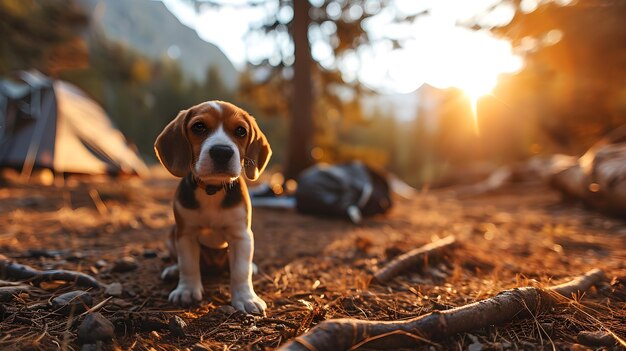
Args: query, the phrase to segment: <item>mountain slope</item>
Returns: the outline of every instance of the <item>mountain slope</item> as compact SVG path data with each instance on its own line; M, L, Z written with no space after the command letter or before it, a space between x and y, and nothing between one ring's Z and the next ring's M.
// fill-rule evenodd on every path
M220 74L224 84L228 88L233 90L237 87L238 73L232 64L218 47L201 39L194 30L182 24L160 1L144 0L121 1L117 0L77 0L91 19L91 29L101 31L109 39L123 43L149 57L155 59L167 56L178 61L187 78L200 82L204 80L208 69L213 66Z

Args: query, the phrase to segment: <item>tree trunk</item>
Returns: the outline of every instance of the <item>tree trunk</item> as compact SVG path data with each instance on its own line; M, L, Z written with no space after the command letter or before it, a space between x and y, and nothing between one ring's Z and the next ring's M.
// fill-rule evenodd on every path
M314 97L312 79L312 59L308 34L308 29L310 22L309 11L311 6L308 0L295 0L294 5L294 19L292 25L292 35L294 42L295 55L292 99L290 106L291 114L287 155L284 171L285 179L295 179L301 171L313 164L311 153L313 145L314 126L313 119Z

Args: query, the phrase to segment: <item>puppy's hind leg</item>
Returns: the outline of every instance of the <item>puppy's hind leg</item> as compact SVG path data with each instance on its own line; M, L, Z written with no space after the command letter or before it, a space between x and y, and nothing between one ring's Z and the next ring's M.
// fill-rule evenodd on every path
M173 264L163 269L160 276L162 280L167 281L171 281L178 280L179 276L178 264ZM176 241L176 226L173 226L170 232L169 238L166 242L167 248L171 257L175 260L177 260Z
M174 264L164 268L160 276L162 280L167 281L171 281L178 280L179 278L179 273L178 264Z

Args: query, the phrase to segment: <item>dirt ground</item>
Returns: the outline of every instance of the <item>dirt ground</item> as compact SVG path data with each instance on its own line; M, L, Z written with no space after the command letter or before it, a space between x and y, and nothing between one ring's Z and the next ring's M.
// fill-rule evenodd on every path
M593 268L602 268L609 277L604 287L592 290L580 300L604 307L593 323L584 323L573 314L554 312L460 335L428 345L416 344L415 349L434 350L532 350L536 349L587 350L576 339L580 331L610 330L625 339L626 335L626 221L589 211L577 205L562 203L558 194L539 184L518 184L484 195L459 200L446 191L429 191L411 200L396 200L394 209L387 215L366 220L360 227L339 219L309 217L292 212L257 208L252 215L256 244L255 261L260 271L254 278L255 291L268 303L267 316L248 316L224 306L229 304L228 276L204 278L205 294L202 304L186 310L168 304L167 297L176 282L161 282L159 272L171 262L164 243L173 222L171 204L176 182L168 179L84 180L70 179L61 187L9 183L0 188L0 253L15 261L41 269L65 268L90 274L105 284L122 283L123 292L108 299L104 289L90 289L94 305L106 301L98 309L115 327L114 341L100 345L103 349L142 350L204 349L217 350L244 349L271 350L327 319L345 317L373 320L404 319L489 298L506 289L537 284L543 286L564 282ZM62 282L43 282L5 299L0 309L0 349L81 349L76 332L84 316L72 313L68 317L50 306L51 299L69 291L89 289ZM376 269L400 253L453 233L463 245L440 262L431 262L426 269L408 272L381 286L370 282ZM187 324L183 336L173 333L168 323L173 316L180 316ZM124 257L132 263L125 268L114 262Z

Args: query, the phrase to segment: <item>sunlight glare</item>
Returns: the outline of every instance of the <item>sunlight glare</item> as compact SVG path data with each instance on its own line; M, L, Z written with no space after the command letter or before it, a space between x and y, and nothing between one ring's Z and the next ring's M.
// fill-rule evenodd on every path
M461 89L470 96L475 98L490 93L497 83L498 75L505 73L513 73L522 68L522 59L514 54L510 42L496 38L487 32L472 30L460 27L443 25L433 19L424 18L424 20L416 22L412 27L413 35L402 48L395 50L377 50L372 54L362 58L362 68L359 73L359 78L367 85L375 89L390 93L408 93L417 89L425 82L437 88L443 89L455 87Z

